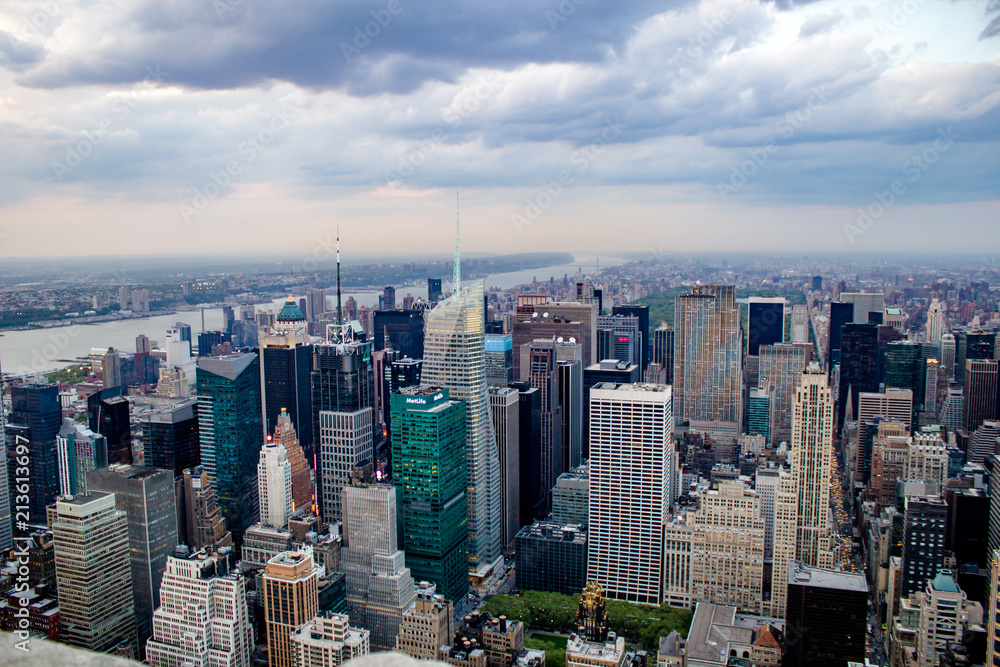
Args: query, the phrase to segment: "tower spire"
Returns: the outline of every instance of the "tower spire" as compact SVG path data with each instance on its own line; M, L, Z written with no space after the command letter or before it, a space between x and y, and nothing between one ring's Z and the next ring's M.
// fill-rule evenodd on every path
M341 291L340 255L339 224L337 227L337 246L336 250L337 272L337 322L338 326L343 323L342 314Z
M457 294L460 288L461 273L460 264L460 228L459 205L459 194L456 190L456 241L454 265L453 286L454 292Z

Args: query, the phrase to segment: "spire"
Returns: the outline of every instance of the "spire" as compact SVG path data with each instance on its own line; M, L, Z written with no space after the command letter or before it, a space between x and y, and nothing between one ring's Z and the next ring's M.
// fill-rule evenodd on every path
M339 224L337 227L337 254L336 258L337 264L337 324L339 325L343 323L342 314L341 291L340 258L339 226Z
M460 266L460 229L459 206L459 194L456 190L456 241L454 265L453 286L454 292L457 294L460 288L461 273Z

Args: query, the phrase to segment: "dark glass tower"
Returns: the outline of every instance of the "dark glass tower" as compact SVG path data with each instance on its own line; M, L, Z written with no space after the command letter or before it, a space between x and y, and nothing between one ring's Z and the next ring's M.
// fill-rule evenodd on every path
M450 600L463 600L468 590L468 512L466 492L468 482L465 423L465 402L449 400L449 390L419 385L391 395L394 483L403 538L401 546L406 553L406 563L416 581L426 580L437 584L438 592Z
M56 437L62 424L62 419L57 385L29 384L11 387L12 408L6 424L8 461L8 475L13 479L22 475L17 474L19 451L18 445L24 445L28 448L30 487L28 492L30 520L34 524L46 524L46 506L54 502L60 491L56 447Z
M612 312L612 316L621 315L639 318L639 329L640 339L638 343L640 350L640 369L643 373L650 362L649 306L644 305L622 305L613 307Z
M197 398L188 398L151 412L142 423L144 451L144 460L147 465L154 468L172 470L175 477L180 477L184 469L193 468L201 463L198 433Z
M384 347L387 336L391 347L402 355L415 359L424 359L424 310L398 310L388 309L374 311L374 332L372 337L373 351L381 351Z
M433 306L433 305L442 298L442 278L428 278L428 297L427 302Z
M842 339L842 348L840 354L840 373L837 415L837 433L843 427L847 402L849 397L855 417L857 415L859 392L878 392L878 327L872 324L850 324L843 326Z
M948 506L938 497L908 497L905 502L902 567L903 565L901 593L903 597L924 589L928 580L933 579L944 565L945 541L947 526Z
M849 302L832 302L830 312L829 334L827 352L826 366L828 370L840 361L840 353L842 346L842 336L843 326L854 321L854 304Z
M782 661L782 667L843 667L850 662L864 663L866 652L867 585L863 575L815 568L793 561L788 565L788 582L785 627L786 651Z
M108 447L109 464L124 463L128 464L132 463L130 412L129 400L122 395L122 387L113 387L92 393L87 399L89 423L90 430L105 435Z
M748 326L748 355L757 356L761 345L771 345L783 342L784 336L784 300L754 300L752 297L749 303Z
M519 481L520 495L519 514L521 526L529 525L539 516L544 506L544 499L541 494L542 466L541 456L542 448L542 403L540 390L531 386L529 382L512 382L511 387L519 391Z
M202 463L215 488L218 504L236 543L241 546L244 531L257 520L259 514L257 468L264 436L261 418L259 361L256 354L250 353L198 359L197 374L199 431Z

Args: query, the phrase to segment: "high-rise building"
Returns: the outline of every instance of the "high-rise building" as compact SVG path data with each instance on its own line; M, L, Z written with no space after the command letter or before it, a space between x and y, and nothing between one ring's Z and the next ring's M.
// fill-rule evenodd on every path
M947 331L947 305L943 304L935 296L928 307L927 318L924 333L924 340L931 343L939 343L944 335Z
M201 465L182 471L182 477L186 534L186 544L194 550L215 546L221 547L232 546L232 535L226 528L226 522L217 503L214 488L207 473Z
M524 589L560 593L566 595L572 595L580 591L586 582L587 568L587 546L586 531L579 525L558 523L553 521L536 521L530 525L523 528L517 533L515 543L517 587Z
M501 556L502 520L499 459L489 411L484 359L483 295L485 283L481 280L439 303L426 317L425 354L422 380L426 383L449 389L452 399L466 402L466 429L468 469L468 516L470 569L487 574Z
M831 370L836 365L840 363L840 355L842 348L842 336L844 326L854 321L854 303L836 302L830 303L830 317L826 352L827 356L825 368Z
M915 433L908 444L906 461L901 479L912 480L919 480L936 483L943 491L948 472L948 457L947 448L940 433Z
M160 604L160 588L168 557L179 542L174 489L174 477L171 471L121 464L114 464L109 467L89 472L87 476L89 490L114 494L116 509L125 512L129 528L128 533L133 602L140 658L144 657L146 641L152 636L152 614Z
M89 429L106 437L109 463L132 463L131 438L130 405L129 400L122 395L121 384L92 393L87 399Z
M95 492L57 500L52 526L57 584L60 607L60 642L102 653L120 651L133 658L136 654L136 622L133 603L128 527L126 512L116 509L114 493Z
M450 600L463 600L468 588L467 471L465 402L450 399L448 389L426 386L407 389L392 396L394 478L406 560L415 579L435 583L439 591Z
M642 371L645 367L641 365L642 358L640 324L639 318L634 316L620 314L611 316L599 316L597 322L597 354L599 359L614 359L638 365Z
M1000 667L1000 551L995 549L990 552L990 580L988 601L989 605L986 611L988 616L987 653L986 667Z
M382 308L388 310L395 309L395 288L392 286L386 286L383 291Z
M748 307L748 349L747 354L751 356L758 356L760 346L782 343L784 339L785 301L784 297L750 297Z
M905 426L904 435L908 435L913 423L912 418L913 392L909 389L887 389L882 392L861 392L855 405L858 425L858 451L855 463L855 478L865 483L869 479L873 465L873 441L874 433L871 427L876 426L879 418L897 422Z
M742 342L739 307L735 300L735 286L695 285L690 294L679 294L675 300L675 342L673 411L677 421L710 420L742 423Z
M521 347L521 378L530 382L531 386L539 389L541 404L541 422L540 483L539 494L542 500L543 517L551 511L551 490L559 476L563 471L562 411L559 402L559 378L554 340L536 340Z
M299 443L295 427L288 413L283 408L278 417L269 441L284 446L291 471L291 488L292 502L294 510L311 510L314 492L311 470L302 448Z
M1000 386L1000 362L993 360L976 360L970 359L966 361L965 374L964 425L966 432L971 434L986 420L994 420L1000 417L998 413L998 386Z
M228 553L201 550L193 552L183 546L168 556L159 592L160 605L153 614L153 637L146 645L146 659L152 667L173 667L184 664L226 667L249 667L254 646L254 634L248 610L245 578L230 569Z
M350 626L350 616L324 611L294 631L291 636L291 666L296 667L337 667L351 659L368 655L371 649L369 630Z
M905 498L905 520L903 536L902 573L901 595L905 596L923 589L928 581L934 578L944 564L945 551L944 547L947 524L948 507L940 497L932 496L925 497L911 496Z
M314 422L313 430L317 445L317 498L324 521L330 523L341 520L341 491L348 482L350 471L362 461L373 461L375 407L374 396L374 372L371 355L372 345L357 320L331 330L326 341L313 346L312 391Z
M847 324L843 327L840 360L839 393L837 399L837 417L835 423L836 429L839 434L847 417L848 402L856 410L858 403L858 393L863 392L878 392L878 327L870 324Z
M611 598L647 604L659 604L662 599L662 566L663 553L661 538L666 512L672 450L671 434L672 430L671 387L663 385L618 385L607 383L591 389L591 426L588 571L588 580L600 583ZM641 419L632 418L641 413Z
M968 445L966 453L966 462L979 464L984 463L987 457L994 453L997 449L997 438L1000 437L1000 421L994 420L984 420L971 436Z
M490 386L489 391L489 398L494 430L496 436L500 460L503 538L502 543L504 549L509 549L519 528L519 512L520 492L519 473L520 423L519 392L514 388Z
M923 394L921 402L923 412L932 419L936 419L938 408L938 398L942 387L945 386L941 381L941 374L940 363L937 359L929 358L924 360L923 373Z
M870 475L866 480L871 498L875 500L879 507L895 507L897 499L897 485L905 470L910 446L908 430L903 422L892 419L877 418L869 424L868 439L871 443L870 454L871 464ZM863 455L859 445L859 458Z
M485 348L485 357L486 379L489 386L507 387L514 379L512 334L485 334L484 344Z
M791 311L790 342L794 344L804 344L809 342L809 334L810 322L808 306L804 305L793 305Z
M519 367L518 352L520 344L540 337L561 336L567 339L572 336L583 346L583 355L584 367L598 362L597 352L597 318L601 315L598 300L594 298L579 302L549 302L546 297L527 295L518 295L517 314L518 323L547 321L551 324L568 323L578 323L583 326L575 328L578 333L571 333L575 329L557 330L545 330L529 329L524 339L519 339L517 324L514 330L515 372Z
M853 304L853 322L856 324L866 324L870 322L869 313L883 313L885 308L883 293L842 292L840 296L840 301Z
M785 615L786 651L781 661L782 667L842 667L851 662L864 663L866 651L866 631L868 587L864 575L818 568L793 561L787 568L787 607Z
M674 341L675 337L674 330L665 323L662 323L659 328L653 331L653 353L652 362L661 364L666 373L665 384L673 384L674 358Z
M397 310L387 305L385 310L376 310L373 315L374 329L372 337L374 351L380 351L385 348L386 341L403 357L409 357L413 359L424 359L424 309L408 310Z
M404 612L411 606L416 594L415 585L403 551L397 548L396 513L396 491L393 486L373 483L368 466L367 475L355 474L351 484L343 491L343 535L342 566L346 576L348 613L362 626L371 631L371 646L377 650L392 650L395 646L400 623Z
M764 388L751 388L747 403L747 433L760 435L767 440L770 434L772 419L771 399L768 390Z
M518 442L519 446L518 459L518 488L519 502L518 506L519 528L528 525L539 516L543 501L540 491L541 485L541 409L540 390L530 386L529 382L513 382L510 387L518 391L518 417L519 427Z
M925 588L911 597L909 601L919 608L919 625L916 635L916 666L921 667L935 667L943 663L948 665L946 654L954 648L963 646L969 626L983 624L983 608L979 603L969 600L965 593L958 585L951 570L942 569L933 578L929 579Z
M44 524L46 520L46 507L54 502L60 491L56 444L56 437L62 425L62 418L57 385L26 384L11 387L11 411L5 424L9 472L17 467L16 458L27 448L30 484L28 489L30 522L34 524Z
M293 510L292 477L291 464L284 446L269 438L260 451L257 475L260 510L259 511L260 522L268 526L285 528Z
M588 326L586 322L577 321L553 315L544 310L539 313L532 313L531 319L515 321L511 335L512 342L514 377L515 381L526 380L520 376L521 363L520 359L521 349L523 345L537 339L561 339L568 341L579 342L583 340ZM596 327L593 351L585 348L581 352L585 356L592 352L596 357L597 350ZM593 364L584 363L585 367Z
M326 301L326 291L322 289L309 289L306 291L305 304L306 304L305 313L306 319L311 322L319 321L327 310Z
M87 491L87 472L108 465L108 451L107 442L103 435L95 433L88 428L70 418L66 418L56 438L57 457L59 469L60 495L72 496Z
M200 464L200 449L198 437L197 410L197 398L187 398L176 401L171 401L152 410L142 418L142 437L144 452L144 462L151 467L172 470L176 476L180 476L183 470Z
M259 364L256 354L248 353L198 359L197 368L199 431L202 464L214 487L218 504L236 543L241 545L243 532L258 519L258 506L257 466L264 435L261 419Z
M588 459L590 438L589 431L590 419L589 415L590 405L590 391L593 386L606 382L630 384L642 382L642 375L638 365L623 361L619 362L614 360L603 360L599 363L584 367L583 374L583 389L582 393L583 413L582 443L583 447L582 459Z
M754 488L760 500L760 511L764 526L764 561L771 561L773 557L776 501L780 478L778 469L757 468L754 477Z
M398 632L395 650L420 660L436 660L439 648L450 643L453 634L454 618L453 604L442 595L436 593L435 587L427 582L421 582L416 591L416 596L410 608L405 611Z
M260 374L262 383L261 401L263 424L267 433L273 432L279 416L284 411L290 419L307 460L313 461L313 420L311 412L312 392L310 371L312 360L312 349L307 334L305 317L290 296L277 316L273 327L262 327L259 333Z
M442 297L442 282L441 278L428 278L428 303L433 307Z
M101 368L102 382L105 389L117 387L121 387L123 383L121 357L120 353L110 346L107 351L103 356Z
M619 316L634 317L638 318L638 331L637 348L640 353L639 358L634 360L640 367L644 371L650 363L650 336L649 305L641 305L629 304L616 306L612 307L612 316Z
M742 612L761 613L765 530L759 497L755 491L747 490L742 481L728 481L719 483L719 490L711 490L702 496L700 508L694 518L691 565L691 593L695 600L734 606Z
M305 551L292 551L281 553L270 560L259 580L268 650L268 664L272 667L293 667L291 639L292 633L319 614L319 599L318 584L324 573L323 567L315 564L309 548Z
M574 342L556 340L555 347L559 382L558 387L558 400L562 416L562 445L563 457L561 469L566 470L579 466L583 459L583 379L582 346Z

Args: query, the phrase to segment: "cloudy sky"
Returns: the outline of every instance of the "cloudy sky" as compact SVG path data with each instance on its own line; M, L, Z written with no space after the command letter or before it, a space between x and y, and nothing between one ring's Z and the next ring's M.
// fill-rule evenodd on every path
M331 230L339 224L345 245L367 253L441 252L453 244L455 192L461 190L464 249L499 252L539 250L676 252L689 250L976 251L1000 244L1000 0L875 0L858 2L570 0L312 2L300 0L3 0L0 11L0 257L241 251L322 254Z

